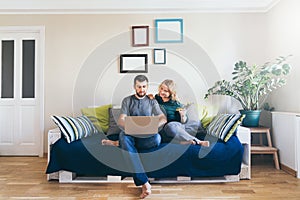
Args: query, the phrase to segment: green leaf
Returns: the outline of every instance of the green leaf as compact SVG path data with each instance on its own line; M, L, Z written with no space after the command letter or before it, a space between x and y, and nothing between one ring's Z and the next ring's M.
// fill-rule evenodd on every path
M281 69L273 69L272 72L272 74L277 75L275 76L280 76L281 74Z

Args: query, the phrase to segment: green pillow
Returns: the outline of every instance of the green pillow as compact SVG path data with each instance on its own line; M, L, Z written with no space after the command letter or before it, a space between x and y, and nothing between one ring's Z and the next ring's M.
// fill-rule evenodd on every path
M211 122L215 116L211 116L209 117L205 117L200 120L203 127L203 128L207 128L207 127Z
M207 134L218 138L226 142L228 141L242 121L245 116L240 114L218 114L218 115L214 117L210 124L208 126L206 130L207 130Z
M113 106L110 104L106 105L100 106L99 107L89 108L82 108L81 110L82 114L88 117L92 122L97 129L98 131L106 133L108 129L109 125L109 111L107 110Z
M201 122L203 128L207 128L207 127L211 122L215 116L209 116L209 112L206 106L198 106L199 114L199 118Z

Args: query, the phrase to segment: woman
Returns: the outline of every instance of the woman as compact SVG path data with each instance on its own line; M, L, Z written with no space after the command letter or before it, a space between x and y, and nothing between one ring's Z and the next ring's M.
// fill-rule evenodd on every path
M147 95L151 97L150 98L155 98L164 110L167 117L167 123L164 127L163 132L167 137L174 138L174 140L182 144L187 144L200 145L208 147L209 145L209 141L202 141L192 135L196 135L198 128L200 125L200 120L196 121L190 120L187 119L186 110L183 105L178 100L175 88L175 84L173 80L166 79L159 85L158 90L158 94L153 97L153 95ZM120 141L114 141L105 139L101 141L103 145L107 145L118 146Z
M168 137L174 138L177 141L182 144L191 144L196 145L209 146L209 141L202 141L192 135L196 135L198 128L200 125L200 120L196 121L190 120L187 118L185 106L179 102L176 92L175 88L175 84L173 80L166 79L159 85L158 92L155 96L155 98L161 106L165 112L167 119L168 123L164 127L164 133Z

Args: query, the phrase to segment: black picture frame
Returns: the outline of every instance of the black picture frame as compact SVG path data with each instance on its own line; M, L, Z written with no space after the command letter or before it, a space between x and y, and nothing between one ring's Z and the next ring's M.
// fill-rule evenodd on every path
M148 55L146 54L121 54L120 57L120 73L147 73L148 71Z

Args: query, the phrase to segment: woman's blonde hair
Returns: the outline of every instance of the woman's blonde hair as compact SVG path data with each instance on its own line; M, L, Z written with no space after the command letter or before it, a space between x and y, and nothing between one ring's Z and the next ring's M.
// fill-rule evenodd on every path
M169 79L167 79L163 81L159 86L159 89L162 85L166 85L168 88L170 95L170 99L175 101L179 100L178 99L176 91L176 86L174 81Z

